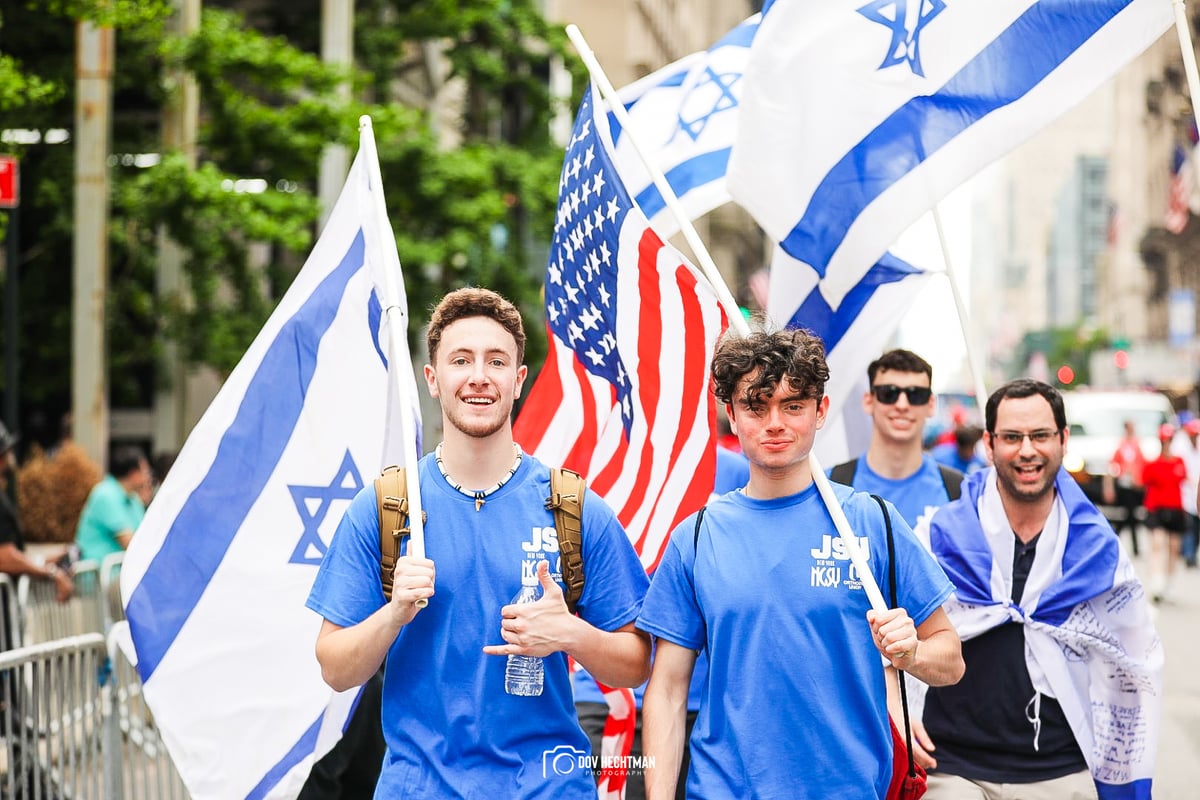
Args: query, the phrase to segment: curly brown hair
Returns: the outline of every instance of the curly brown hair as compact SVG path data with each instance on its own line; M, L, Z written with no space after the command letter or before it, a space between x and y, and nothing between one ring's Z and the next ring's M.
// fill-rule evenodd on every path
M445 328L458 320L475 317L483 317L494 320L513 336L517 349L517 364L523 364L526 340L521 314L511 302L492 290L474 287L464 287L446 294L432 311L426 337L430 363L435 363L438 350Z
M774 331L757 331L743 337L729 332L719 342L711 366L714 393L722 404L731 404L741 382L746 379L743 398L753 407L765 397L770 397L781 382L786 379L791 390L808 399L821 399L829 374L823 341L810 331L798 328Z

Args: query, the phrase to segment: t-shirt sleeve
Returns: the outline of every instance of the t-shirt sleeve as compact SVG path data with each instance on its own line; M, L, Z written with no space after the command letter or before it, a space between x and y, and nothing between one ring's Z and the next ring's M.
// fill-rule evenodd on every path
M380 576L379 520L373 483L370 483L356 495L337 527L306 602L307 607L336 625L347 627L358 624L385 604Z
M612 511L599 496L589 489L585 500L581 551L584 571L584 589L578 604L579 616L598 629L612 631L634 621L638 616L648 585L646 573L625 531Z
M637 623L639 628L675 644L701 651L705 645L705 627L696 595L694 581L695 551L694 541L695 515L682 521L672 534L669 544L655 572Z
M138 522L133 515L133 511L124 497L114 492L105 492L97 495L94 499L94 503L90 511L92 521L115 536L125 531L132 532L136 527Z

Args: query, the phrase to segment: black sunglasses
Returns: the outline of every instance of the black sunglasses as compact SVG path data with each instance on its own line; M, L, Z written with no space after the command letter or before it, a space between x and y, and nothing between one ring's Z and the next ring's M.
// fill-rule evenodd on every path
M896 403L902 393L906 395L910 405L919 406L927 404L932 399L932 390L928 387L904 387L888 384L872 386L872 393L877 401L886 405L891 405Z

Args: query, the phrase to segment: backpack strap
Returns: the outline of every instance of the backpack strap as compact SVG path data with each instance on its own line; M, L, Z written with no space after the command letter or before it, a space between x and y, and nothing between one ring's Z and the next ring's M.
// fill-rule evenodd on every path
M895 548L892 524L886 505L882 497L873 493L872 498L879 504L884 517L886 530L889 564L890 604L891 608L896 608L898 604L897 595L897 586ZM908 774L911 778L917 774L913 755L911 722L909 713L905 674L902 670L896 670L902 705L905 736L907 746ZM946 477L945 471L942 478Z
M939 470L949 501L958 500L961 495L961 485L964 477L962 473L955 469L939 463Z
M852 485L857 468L857 459L853 459L839 464L833 467L830 471L829 477L831 481L846 485Z
M388 466L374 482L380 526L381 562L379 566L384 597L390 602L393 586L394 570L402 549L402 539L410 534L405 468L396 466Z
M586 492L586 480L576 472L563 468L550 468L550 495L545 502L545 507L553 512L562 563L561 567L562 577L566 590L564 595L569 611L574 614L584 588L585 578L582 554L582 522L583 504Z

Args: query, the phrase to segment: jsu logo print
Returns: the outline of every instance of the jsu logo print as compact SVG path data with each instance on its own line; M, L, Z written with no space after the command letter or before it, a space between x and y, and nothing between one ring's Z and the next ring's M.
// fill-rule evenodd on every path
M536 577L536 566L539 561L544 560L548 562L550 574L555 580L561 580L561 560L556 528L552 526L545 527L533 527L528 539L521 544L523 552L522 561L522 579Z
M850 556L844 540L840 536L822 535L821 546L809 549L814 562L810 569L810 585L815 588L836 588L844 584L848 588L862 588L857 569L850 561ZM868 540L864 537L856 537L860 551L869 556Z
M559 549L558 544L556 527L551 526L547 527L534 527L529 540L522 543L522 547L526 553L557 553Z

